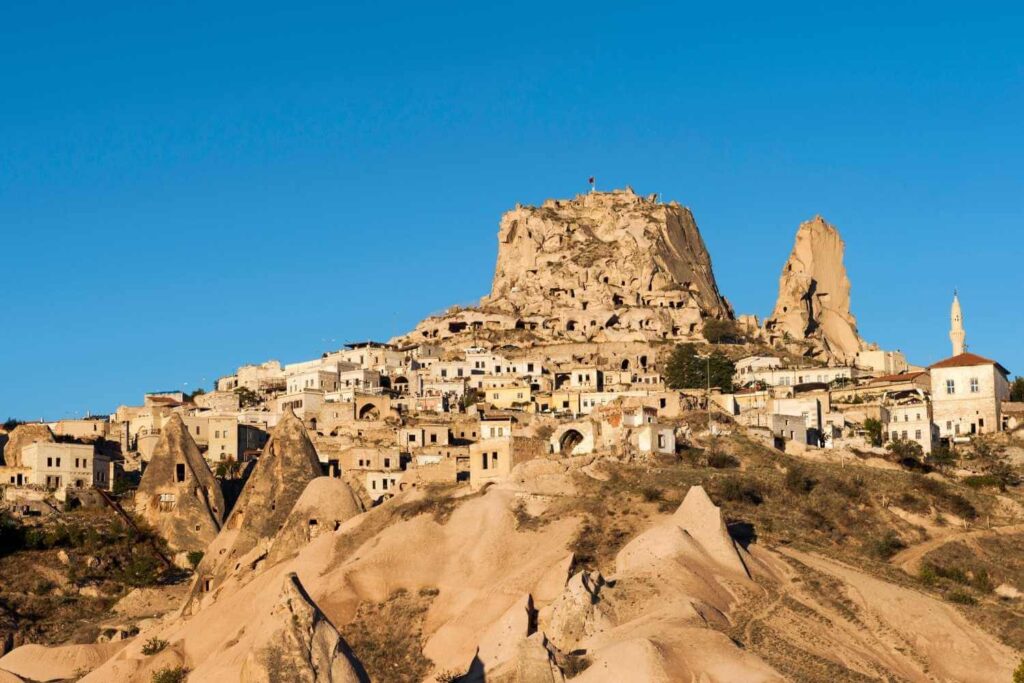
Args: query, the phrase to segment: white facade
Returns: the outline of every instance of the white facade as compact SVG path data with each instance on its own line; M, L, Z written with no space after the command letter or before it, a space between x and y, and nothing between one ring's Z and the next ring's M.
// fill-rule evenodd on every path
M92 445L65 443L37 442L22 448L23 469L29 469L24 484L34 485L57 491L59 498L69 488L80 488L95 487L110 489L110 460L106 455L96 454Z
M933 418L942 438L967 437L971 435L998 432L1001 428L1001 403L1009 398L1009 383L1005 369L997 363L972 354L962 354L936 364L930 368L932 390Z

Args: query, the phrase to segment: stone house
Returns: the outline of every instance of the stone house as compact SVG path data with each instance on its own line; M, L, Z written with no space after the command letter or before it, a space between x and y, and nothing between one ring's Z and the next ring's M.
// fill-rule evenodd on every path
M109 490L112 482L111 460L108 456L96 452L92 444L60 443L40 441L21 447L20 467L0 467L0 483L17 487L26 486L38 487L53 492L59 500L64 500L68 489L96 487Z
M525 437L486 438L471 445L469 454L470 472L469 476L472 488L477 489L488 483L493 483L505 480L516 465L545 455L547 448L542 440Z
M930 366L933 419L939 430L940 438L953 439L979 434L998 432L1002 428L1001 410L1002 402L1008 401L1010 389L1008 377L1009 371L997 362L969 352L965 352L938 362Z
M509 386L487 388L484 393L484 401L489 404L498 409L503 409L522 408L528 405L532 402L532 389L527 385L516 384Z
M423 425L408 426L401 428L398 432L398 442L399 448L406 452L428 446L444 446L449 444L449 430L447 425L429 424L421 424Z
M888 399L882 411L883 435L886 440L895 440L899 439L917 442L925 454L929 454L938 441L939 431L933 421L932 406L926 397L918 394L894 396Z

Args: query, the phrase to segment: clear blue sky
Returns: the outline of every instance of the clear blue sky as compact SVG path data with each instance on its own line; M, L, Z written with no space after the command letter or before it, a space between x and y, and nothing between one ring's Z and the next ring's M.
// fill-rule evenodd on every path
M0 283L4 307L0 351L0 417L57 418L109 410L150 390L205 384L245 362L304 359L352 339L390 337L450 304L472 302L490 288L499 215L514 204L575 195L593 174L604 189L629 185L691 206L709 247L720 287L738 311L767 315L798 223L819 212L840 228L846 242L854 308L863 336L927 364L948 355L948 312L952 288L960 287L971 349L1024 373L1024 238L1024 11L1021 4L873 3L823 10L820 3L643 4L631 3L372 3L283 9L262 3L39 3L5 3L0 10Z

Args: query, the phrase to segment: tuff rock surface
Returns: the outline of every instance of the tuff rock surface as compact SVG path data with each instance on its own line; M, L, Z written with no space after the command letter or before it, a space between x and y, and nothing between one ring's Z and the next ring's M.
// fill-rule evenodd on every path
M546 340L601 341L644 341L700 335L705 318L733 318L731 306L719 292L708 252L691 211L675 202L663 203L654 195L643 197L628 188L609 192L592 192L567 200L547 200L540 206L517 206L502 217L498 237L498 255L491 293L481 300L479 309L459 309L423 321L409 337L413 339L443 339L467 330L520 330Z
M135 496L135 511L165 539L170 547L179 551L204 550L219 533L226 505L219 483L214 476L180 416L174 413L163 428L149 464L144 473Z
M297 502L309 483L322 475L322 469L315 449L300 419L289 409L275 428L221 532L211 546L198 570L200 584L206 590L214 588L228 575L246 566L253 568L266 557L272 543L284 526Z
M295 573L285 576L279 600L266 621L258 625L260 637L243 664L240 683L358 683L369 680L362 668L336 629L307 594Z
M865 345L858 333L855 319L850 310L850 284L843 261L845 245L837 230L819 215L799 225L793 249L783 269L779 284L779 293L773 313L765 322L765 331L770 342L810 340L821 355L842 362L850 362Z
M21 450L28 445L39 442L54 442L55 438L49 427L44 424L22 424L14 428L4 446L1 460L4 465L11 467L22 467Z

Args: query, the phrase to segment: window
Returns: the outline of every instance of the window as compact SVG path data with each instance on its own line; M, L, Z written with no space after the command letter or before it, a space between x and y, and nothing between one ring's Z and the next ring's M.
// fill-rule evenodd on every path
M430 437L430 442L433 443L437 443L437 434L431 434Z
M47 457L47 467L52 467L52 459L51 457Z
M389 468L390 466L390 458L384 458L384 466L385 468Z
M175 471L175 482L181 482L185 481L185 465L180 463L176 464Z
M483 453L482 456L482 469L485 469L484 470L488 469L489 463L488 457L487 453Z
M498 454L499 453L496 452L492 453L492 466L496 468L497 467L498 459Z
M946 391L947 395L951 395L955 394L955 381L952 379L946 379Z
M915 431L915 439L920 440L922 437L922 431L918 429L918 430Z
M61 458L59 457L57 457L55 461L56 467L61 467Z
M979 382L978 378L970 378L970 393L979 393Z

